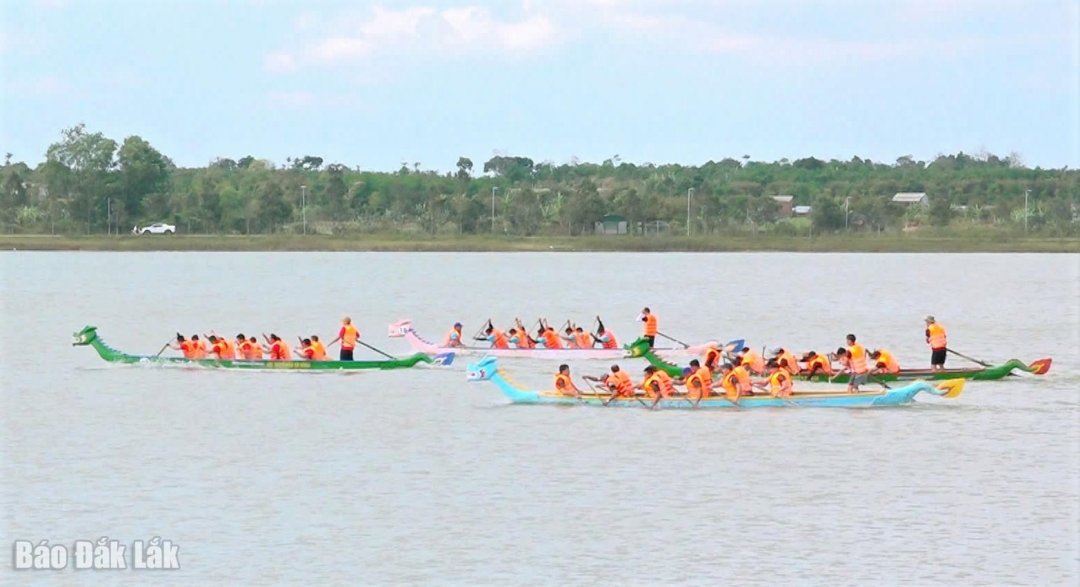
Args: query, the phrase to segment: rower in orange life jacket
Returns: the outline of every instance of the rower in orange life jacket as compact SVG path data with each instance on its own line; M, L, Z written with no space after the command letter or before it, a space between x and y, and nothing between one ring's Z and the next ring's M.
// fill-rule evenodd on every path
M833 375L833 370L831 362L827 356L818 355L815 351L809 351L804 355L802 360L807 363L806 370L808 377L820 373L828 375Z
M554 383L556 392L565 395L580 397L581 393L572 380L569 366L565 364L559 366L559 370L555 377Z
M879 373L899 374L900 370L900 366L892 354L885 349L877 349L870 353L870 358L875 361L874 372Z
M768 360L766 367L768 378L753 383L760 387L768 386L770 396L784 398L789 397L793 393L792 382L792 374L784 367L780 366L779 361L775 358Z
M228 339L217 335L215 331L211 331L212 339L221 344L222 348L220 353L216 353L219 359L228 360L232 360L236 358L235 347Z
M713 346L709 346L706 350L704 355L705 365L706 368L713 372L717 372L721 363L722 357L722 352L717 348Z
M610 373L606 375L601 381L607 388L608 390L613 392L612 398L617 396L622 397L632 397L634 394L634 384L628 375L617 365L610 366Z
M462 331L463 326L460 322L456 322L453 326L444 339L442 346L445 347L464 347Z
M575 342L579 348L585 349L594 347L594 342L590 334L584 332L583 328L577 327L574 334Z
M725 397L731 401L737 402L739 397L744 394L740 393L740 388L737 376L732 365L728 363L723 363L719 368L720 379L719 386L724 392Z
M560 339L565 342L567 348L579 348L576 337L574 336L574 332L573 328L569 326L564 329L564 334L560 336Z
M931 360L931 369L937 371L943 370L945 364L947 353L947 338L945 328L936 322L934 316L927 316L925 320L927 327L925 331L926 340L932 351Z
M563 348L558 335L554 329L549 326L544 326L541 334L541 338L543 343L543 348L550 349L558 349Z
M311 335L310 338L314 356L313 359L317 361L327 360L327 354L325 346L321 342L317 335Z
M193 334L190 339L195 346L192 352L192 359L205 359L209 353L209 348L204 340L200 340L199 335Z
M639 320L645 323L643 337L648 340L650 349L655 348L655 338L658 333L658 323L657 318L648 307L644 307L639 318Z
M707 398L711 395L712 381L712 372L708 367L702 366L698 360L696 359L690 361L689 372L684 380L687 391L687 397L691 399L696 399L695 404L702 399Z
M513 345L517 348L521 349L525 349L529 348L527 340L528 339L527 334L515 328L511 328L507 334L509 334L508 343Z
M601 343L602 348L607 349L618 349L618 343L615 336L609 331L605 327L602 322L600 322L597 331L597 341Z
M237 335L233 343L236 353L236 358L243 360L251 360L250 355L249 343L247 341L245 336L242 333Z
M251 336L248 341L249 345L248 349L250 354L249 360L263 360L263 354L264 352L262 347L254 336Z
M762 356L748 347L744 347L741 352L742 364L746 365L752 372L759 374L763 374L765 369L765 363Z
M674 383L670 375L654 366L651 365L645 368L646 377L641 385L647 396L654 399L654 406L663 398L672 397L675 393Z
M510 342L517 345L517 348L528 349L535 348L536 341L530 337L528 331L517 317L515 319L517 343L516 344L512 338Z
M169 347L175 350L179 350L185 358L194 358L194 352L196 348L196 344L191 341L186 340L184 336L177 332L176 338L177 344L175 345L170 344Z
M228 347L222 339L218 339L215 335L211 335L207 337L210 344L210 350L211 354L215 355L217 359L224 360L226 357Z
M312 347L312 343L310 338L305 338L300 341L301 345L300 348L296 349L298 356L303 359L312 360L315 355L315 351Z
M734 366L731 372L737 383L737 387L739 391L740 395L747 396L753 395L751 373L750 367L743 361L743 357L736 357Z
M485 330L485 336L484 340L491 342L492 346L491 348L502 349L509 349L509 343L506 336L499 330L490 325Z
M264 333L263 337L267 340L268 347L266 350L269 355L269 360L289 360L291 357L291 352L287 344L283 341L275 334L271 333L268 338Z
M782 347L776 347L770 350L771 358L775 357L778 366L787 370L790 375L798 375L800 372L800 367L798 361L793 354Z
M870 370L868 366L866 349L861 345L857 343L856 338L854 334L848 334L846 338L848 349L838 348L837 354L845 364L845 371L850 372L851 374L847 388L849 392L854 392L858 391L860 385L865 384L868 378Z

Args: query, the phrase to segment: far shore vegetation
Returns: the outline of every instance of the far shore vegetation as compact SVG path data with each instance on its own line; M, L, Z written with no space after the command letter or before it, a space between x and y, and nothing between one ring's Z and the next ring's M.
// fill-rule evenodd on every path
M80 124L63 130L40 164L30 165L8 153L0 170L0 245L5 249L74 250L248 250L647 251L884 251L940 252L1013 251L1077 252L1080 235L1080 170L1029 168L1020 155L968 154L942 155L925 162L905 155L888 164L855 157L845 161L808 158L764 162L747 155L720 158L698 166L624 162L616 155L599 163L535 161L523 156L496 155L480 163L462 155L452 171L429 170L420 162L405 161L396 172L378 172L301 154L277 163L251 156L218 158L199 168L180 168L141 137L129 136L120 143ZM133 228L166 223L176 234L134 235Z

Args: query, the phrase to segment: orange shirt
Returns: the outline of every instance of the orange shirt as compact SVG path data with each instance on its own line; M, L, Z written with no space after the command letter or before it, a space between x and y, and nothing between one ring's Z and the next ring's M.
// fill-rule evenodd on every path
M658 331L657 324L657 317L651 313L645 316L645 325L644 336L656 336Z

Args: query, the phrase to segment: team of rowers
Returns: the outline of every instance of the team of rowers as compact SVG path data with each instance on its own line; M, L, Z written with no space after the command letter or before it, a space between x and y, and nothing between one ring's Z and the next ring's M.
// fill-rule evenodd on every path
M582 327L573 324L568 320L561 334L543 318L537 320L536 338L531 337L528 330L516 317L514 326L505 332L495 327L490 319L482 329L482 336L473 335L473 340L491 342L491 348L500 349L518 348L523 349L543 348L550 349L583 349L594 348L598 345L606 349L619 349L618 342L614 334L607 330L598 315L596 319L597 327L595 331L586 332ZM638 319L645 323L643 336L649 340L650 348L654 345L658 324L656 316L646 306ZM443 340L442 347L465 347L462 323L455 323Z
M211 358L221 360L291 360L295 351L297 358L316 361L328 360L327 349L340 342L339 361L354 361L353 353L361 333L351 322L351 318L345 316L337 338L324 346L318 336L313 334L306 338L298 337L299 346L291 349L287 343L275 334L262 334L265 343L260 343L255 336L246 337L241 333L236 335L234 340L220 336L213 332L200 338L197 333L186 339L181 333L176 333L176 343L166 345L181 352L185 358L198 360Z
M722 395L735 404L742 397L755 395L754 388L759 388L774 397L787 398L793 393L793 379L797 376L829 375L831 379L840 374L849 374L848 392L857 392L860 385L865 384L872 374L899 373L900 367L893 354L883 348L868 352L857 340L853 333L846 336L846 345L827 355L820 355L813 351L804 354L800 359L783 347L772 348L767 358L748 347L733 349L737 353L727 362L722 362L725 352L712 346L705 352L704 363L694 358L682 372L681 377L673 377L663 370L651 365L644 369L645 379L636 385L618 365L612 365L609 373L601 377L583 376L585 380L598 383L611 394L605 404L618 397L635 397L637 390L642 390L654 405L664 398L682 396L696 404L702 399ZM569 366L563 364L555 376L555 390L562 394L580 398L582 392L572 382ZM685 386L685 392L679 394L675 385ZM834 371L833 360L840 362L840 368ZM764 376L754 380L753 375Z

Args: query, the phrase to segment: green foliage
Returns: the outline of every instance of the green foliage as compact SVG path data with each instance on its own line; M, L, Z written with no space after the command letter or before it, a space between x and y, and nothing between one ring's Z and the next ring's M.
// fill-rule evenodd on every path
M923 162L904 155L890 165L855 157L847 161L806 158L768 163L742 156L710 161L698 167L627 163L616 154L600 163L535 161L529 157L498 155L480 164L463 155L448 174L422 169L420 162L405 162L393 173L364 171L309 155L288 158L282 167L252 155L215 159L204 168L180 168L138 135L125 138L120 144L79 124L62 132L59 140L47 149L45 161L34 169L8 155L0 171L0 221L5 232L104 233L107 229L163 221L176 224L181 232L258 234L297 230L302 215L301 186L305 186L308 229L323 233L484 234L492 231L491 194L496 189L495 232L520 236L593 234L594 224L609 213L626 217L632 235L669 231L679 234L686 230L688 190L692 190L689 218L694 237L733 233L816 234L845 231L845 200L848 232L896 233L905 226L983 226L992 231L1023 230L1023 191L1030 190L1029 230L1035 234L1062 236L1077 235L1076 209L1080 206L1080 171L1026 168L1018 156L955 154ZM794 205L812 206L811 218L786 219L772 195L794 195ZM928 211L891 202L895 192L928 192L932 206Z

